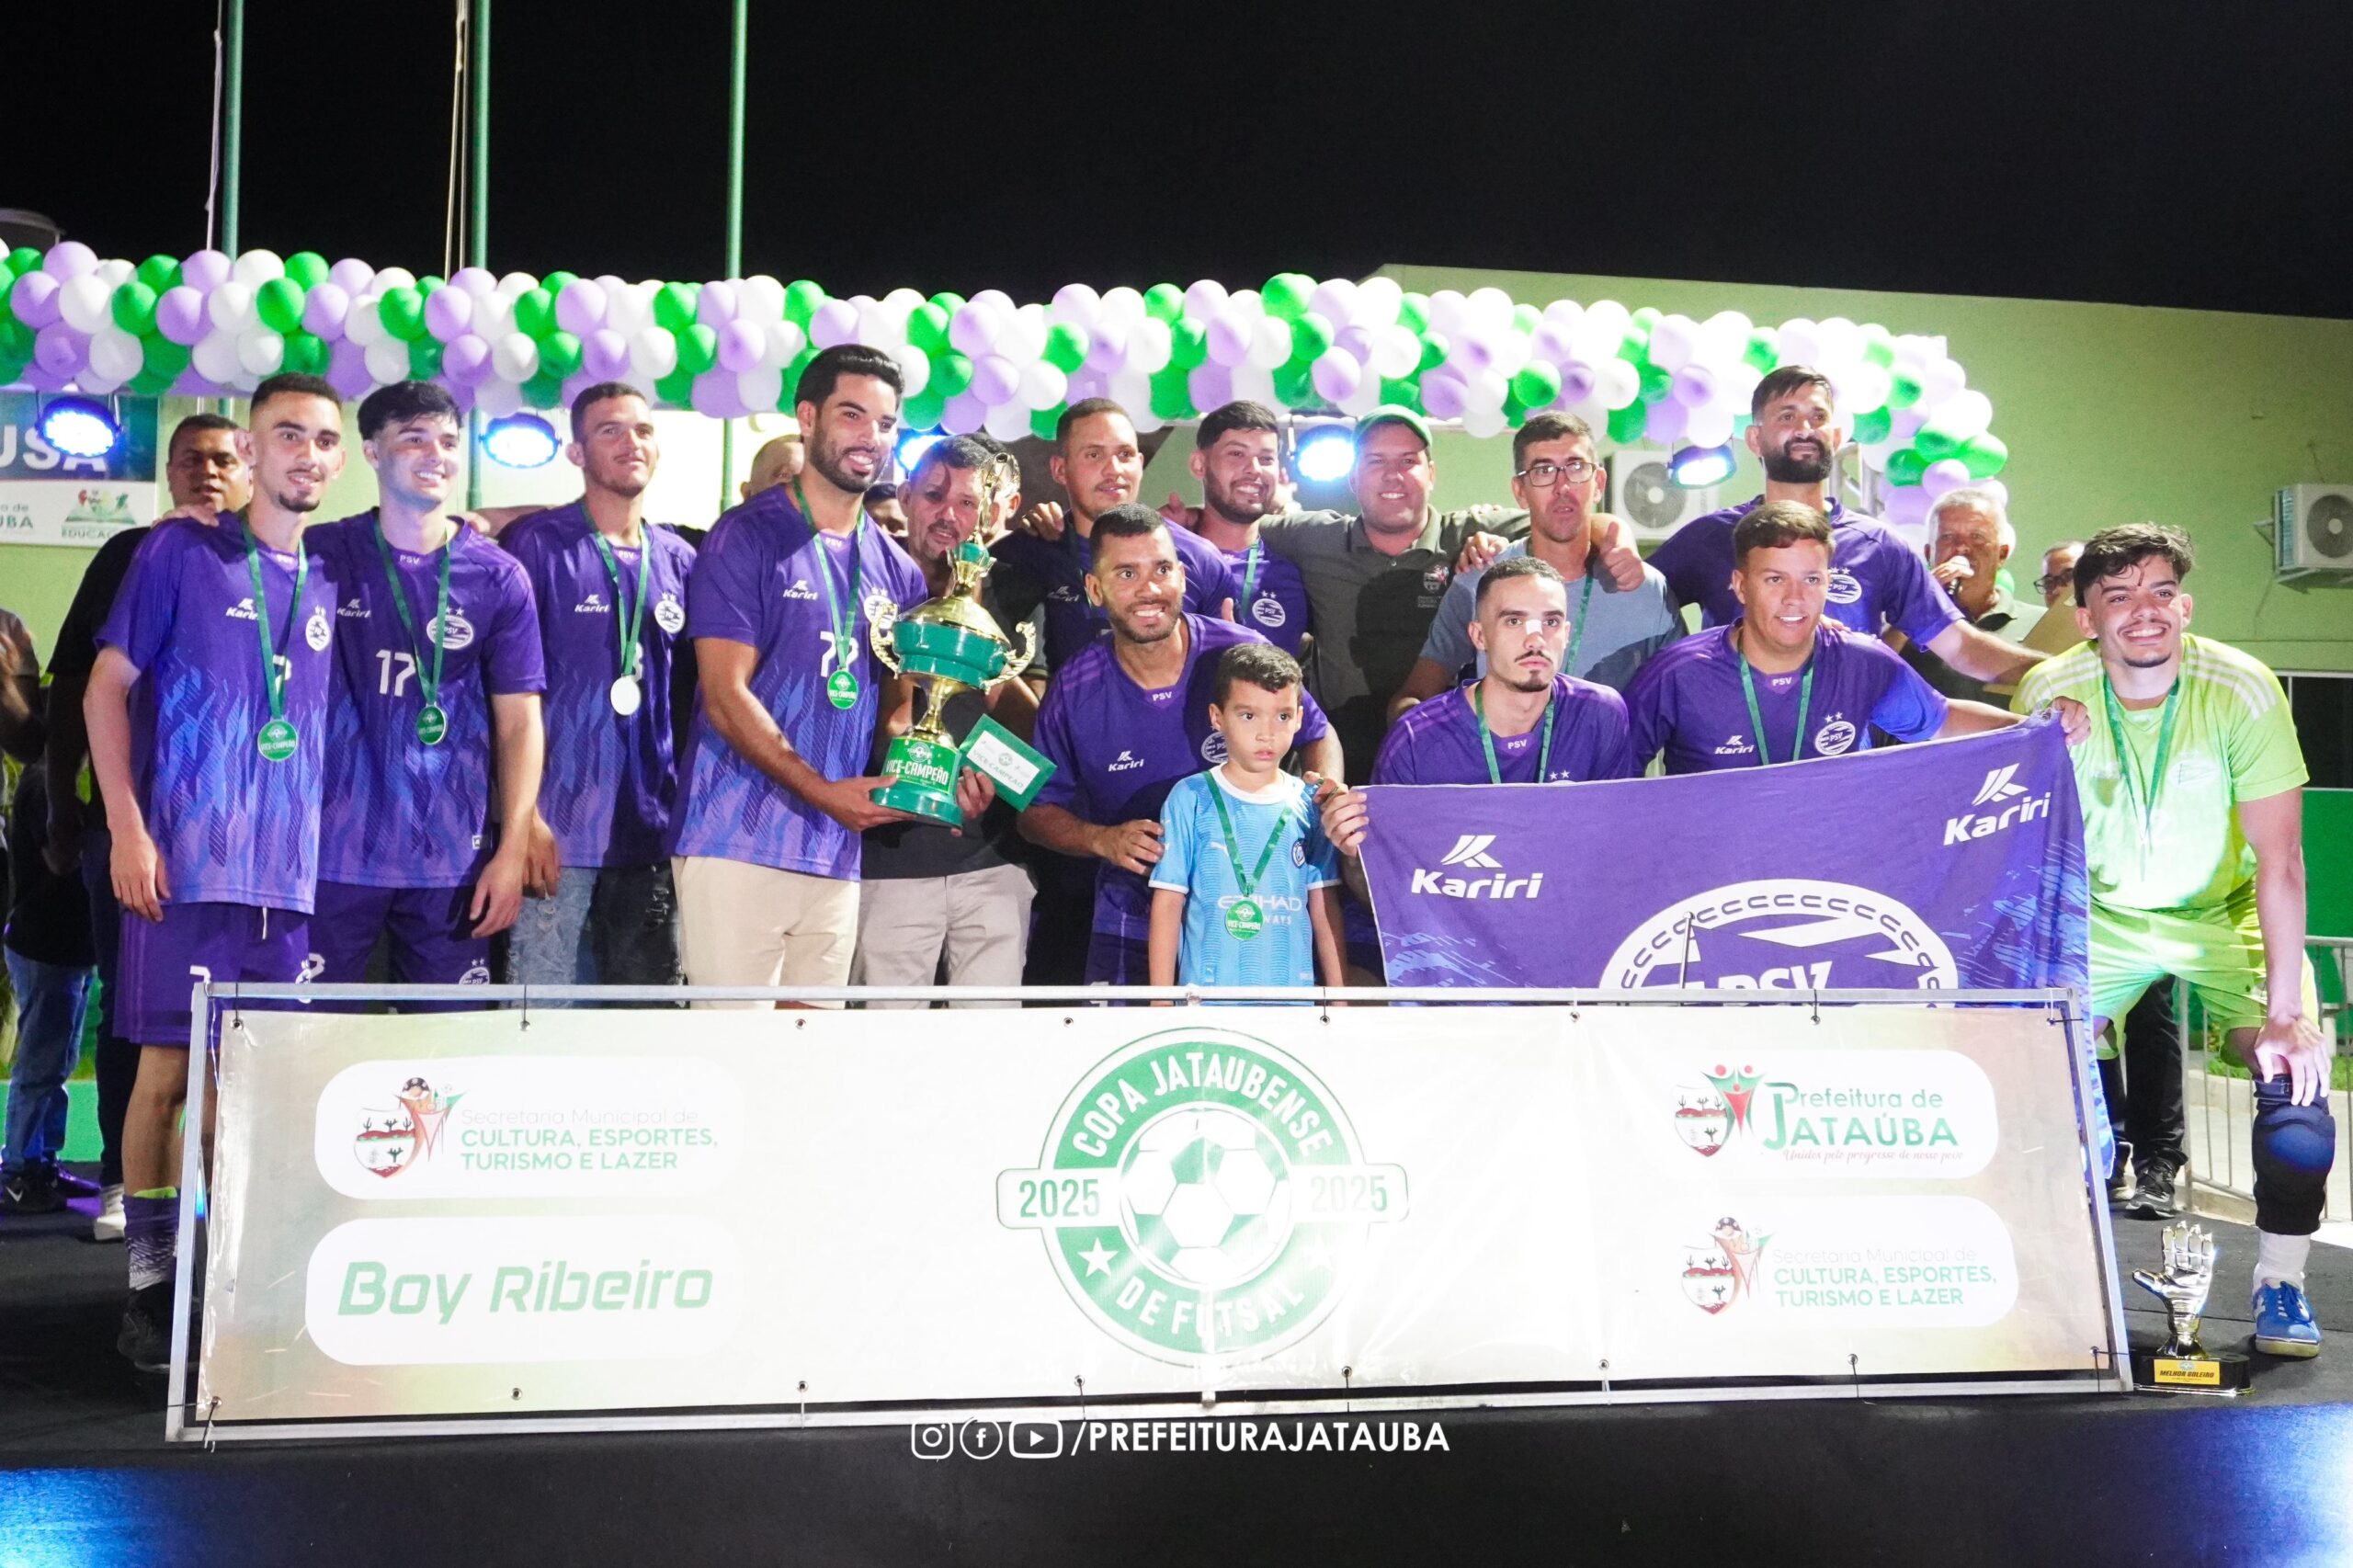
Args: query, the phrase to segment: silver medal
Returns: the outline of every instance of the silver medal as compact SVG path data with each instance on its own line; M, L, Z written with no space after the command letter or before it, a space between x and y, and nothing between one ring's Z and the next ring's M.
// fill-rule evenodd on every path
M609 689L610 703L615 712L624 717L635 714L642 704L642 690L640 683L634 676L624 675L614 679Z

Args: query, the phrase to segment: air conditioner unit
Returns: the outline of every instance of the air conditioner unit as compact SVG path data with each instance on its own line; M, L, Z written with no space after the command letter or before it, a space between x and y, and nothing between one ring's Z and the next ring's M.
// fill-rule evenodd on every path
M1668 476L1669 452L1656 449L1620 447L1608 458L1611 512L1626 519L1640 544L1654 545L1673 534L1685 523L1719 508L1720 487L1688 489L1676 485Z
M2306 484L2280 488L2275 494L2271 529L2275 556L2275 577L2282 582L2315 576L2353 583L2353 484Z

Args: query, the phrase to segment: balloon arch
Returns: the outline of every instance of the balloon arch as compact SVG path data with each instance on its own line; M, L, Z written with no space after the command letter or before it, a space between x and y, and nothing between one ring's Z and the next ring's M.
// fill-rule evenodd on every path
M1619 444L1715 447L1735 437L1759 377L1780 364L1806 364L1825 372L1892 519L1915 522L1937 494L1999 472L2008 453L1991 427L1994 408L1938 339L1838 318L1760 324L1730 310L1699 321L1612 301L1518 302L1499 289L1408 292L1392 280L1274 276L1258 289L1063 286L1048 302L1017 304L1001 290L831 298L817 283L760 276L693 284L462 268L448 279L303 252L105 259L68 240L0 260L0 382L54 392L234 396L281 369L324 374L349 399L400 379L431 378L487 415L560 407L592 381L629 380L659 403L725 419L787 406L801 364L820 348L855 341L889 352L904 369L910 427L987 431L1004 439L1047 432L1068 403L1092 395L1116 398L1149 430L1242 396L1294 411L1360 415L1379 403L1403 403L1482 437L1501 433L1541 408L1575 412Z

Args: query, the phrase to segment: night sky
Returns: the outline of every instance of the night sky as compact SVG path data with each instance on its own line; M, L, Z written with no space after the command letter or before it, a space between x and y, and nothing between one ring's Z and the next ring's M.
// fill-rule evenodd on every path
M756 5L752 17L745 270L814 278L835 294L996 286L1038 300L1063 282L1256 281L1279 269L1355 276L1387 261L2102 301L2353 316L2353 9L2336 3L2232 7L1880 4L1836 21L1830 6L1624 5L1640 25L1578 5L1060 9ZM492 267L701 279L722 270L728 6L722 0L637 6L494 0ZM452 7L443 0L369 8L249 0L244 243L438 270L442 254ZM202 243L213 6L174 0L104 19L105 8L64 7L64 23L11 17L11 51L45 95L18 97L0 203L44 210L104 255L180 254Z

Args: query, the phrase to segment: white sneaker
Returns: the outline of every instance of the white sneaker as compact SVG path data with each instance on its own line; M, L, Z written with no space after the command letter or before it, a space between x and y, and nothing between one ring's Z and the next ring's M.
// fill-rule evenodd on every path
M101 1204L100 1211L93 1224L92 1240L103 1243L123 1241L125 1233L124 1200L124 1187L119 1183L104 1187L100 1195Z

